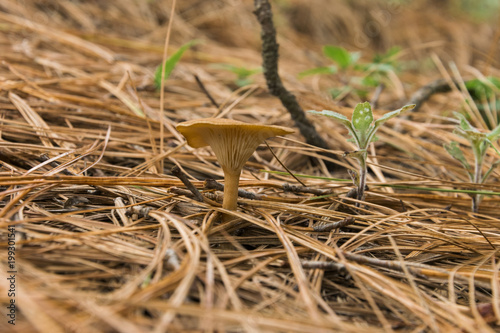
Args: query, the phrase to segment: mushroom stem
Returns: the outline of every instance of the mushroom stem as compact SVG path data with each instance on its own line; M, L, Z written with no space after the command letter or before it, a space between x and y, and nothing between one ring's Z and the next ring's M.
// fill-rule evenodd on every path
M285 127L269 125L250 124L228 119L218 119L208 118L188 121L177 125L178 131L183 134L190 146L194 148L199 148L207 146L211 146L224 173L225 184L223 204L223 208L234 212L237 208L238 188L241 171L245 163L255 151L258 146L270 137L293 133L293 130ZM232 220L231 216L227 214L223 214L223 223Z
M241 170L237 170L236 172L231 172L225 171L224 182L224 187L223 208L225 209L234 211L237 209L238 189L239 181ZM226 222L232 219L231 215L223 214L223 221Z

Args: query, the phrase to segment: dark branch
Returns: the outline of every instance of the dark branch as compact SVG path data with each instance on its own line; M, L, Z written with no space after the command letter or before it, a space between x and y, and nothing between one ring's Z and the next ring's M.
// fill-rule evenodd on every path
M320 136L317 132L314 126L306 117L305 113L297 101L295 96L284 87L278 72L279 45L276 40L276 31L273 23L271 7L268 0L254 0L255 10L254 12L261 26L263 69L264 74L268 88L271 94L279 98L284 107L288 110L293 120L308 144L316 146L325 149L329 149L328 145ZM331 168L338 168L338 166L329 162Z
M177 176L175 177L179 178L189 191L193 194L195 199L200 202L204 202L204 199L202 195L196 188L189 180L186 175L182 172L178 166L174 166L171 170L172 175Z
M411 112L417 112L423 104L425 102L434 94L439 93L445 93L450 92L452 88L450 86L447 81L443 79L439 79L432 82L422 87L413 94L407 104L415 104L415 106ZM453 83L458 86L457 82Z
M201 80L197 75L194 75L194 77L197 83L200 88L205 94L212 104L218 109L220 109L220 107L219 105L211 95Z

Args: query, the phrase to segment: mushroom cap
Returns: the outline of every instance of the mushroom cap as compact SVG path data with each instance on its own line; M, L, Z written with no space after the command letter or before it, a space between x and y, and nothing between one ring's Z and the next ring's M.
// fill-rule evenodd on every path
M280 135L290 134L295 131L291 128L269 125L250 124L228 119L207 118L188 121L178 124L176 129L184 136L191 147L196 148L211 146L224 172L240 172L244 164L260 144L264 142L267 138Z

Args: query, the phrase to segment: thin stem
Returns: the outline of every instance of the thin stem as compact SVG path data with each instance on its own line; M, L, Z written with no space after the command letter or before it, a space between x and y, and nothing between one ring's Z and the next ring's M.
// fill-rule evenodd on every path
M224 172L225 175L224 180L224 189L223 208L225 209L234 211L237 210L238 188L241 169L236 172ZM233 218L229 215L223 214L223 221L226 222Z
M171 173L175 176L181 180L186 187L194 196L197 201L202 202L204 201L203 195L196 188L189 180L186 175L181 170L176 164L171 170Z
M357 198L358 202L356 202L356 207L360 207L360 201L364 201L364 192L366 184L367 168L366 160L367 156L367 154L365 151L359 159L359 163L360 167L359 172L359 178L358 189Z
M481 175L482 164L476 156L475 161L475 169L473 182L476 184L482 184ZM479 203L481 199L481 195L479 194L475 194L477 195L472 196L472 211L477 214L479 207Z

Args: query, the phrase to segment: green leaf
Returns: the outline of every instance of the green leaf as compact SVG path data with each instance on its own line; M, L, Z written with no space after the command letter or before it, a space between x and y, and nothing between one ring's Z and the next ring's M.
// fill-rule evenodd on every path
M500 124L488 134L487 133L487 137L489 140L494 142L495 141L500 137Z
M479 132L478 130L473 127L465 117L463 114L457 112L453 112L453 113L457 119L458 118L460 122L459 128L463 130L464 131L472 131Z
M326 67L320 67L307 70L302 72L298 74L298 77L301 78L312 75L321 74L334 74L338 72L338 70L336 66L334 65Z
M381 82L380 77L379 75L374 75L377 73L373 73L368 75L362 80L362 85L372 87L377 87L380 83Z
M415 106L415 104L411 104L413 105L407 105L397 110L389 112L385 114L381 117L375 121L375 128L377 128L381 126L384 123L392 118L397 116L404 112L405 112L414 108Z
M372 64L374 65L370 67L370 70L374 71L374 72L386 74L389 72L394 71L394 67L390 64L384 63L380 63L382 64Z
M360 58L361 56L361 52L351 52L349 53L350 57L350 63L351 65L356 63Z
M348 118L343 115L333 111L328 110L324 110L320 112L318 111L311 110L306 112L308 112L308 113L326 116L332 118L341 123L349 129L351 129L352 128L351 123Z
M359 103L355 108L352 117L352 124L356 130L363 134L367 133L368 130L373 121L373 114L371 108L370 102L365 102L363 103Z
M484 141L488 143L490 147L491 146L493 148L496 153L500 156L500 152L492 143L488 138L485 138ZM485 150L486 152L487 147L485 147L484 152L485 154Z
M392 47L385 53L383 54L376 54L373 59L373 63L387 63L389 62L400 53L401 49L400 47L396 46Z
M333 111L328 110L324 110L320 112L311 110L308 113L326 116L332 118L338 122L339 122L347 128L355 143L359 148L360 143L359 138L349 119L343 115Z
M154 83L157 89L161 88L162 71L164 67L164 79L166 80L169 76L174 68L181 58L185 51L198 42L197 40L193 40L183 45L173 54L166 60L164 66L161 65L157 67L154 76Z
M480 99L488 99L492 97L496 91L498 94L498 89L500 89L500 80L495 77L489 77L482 79L473 79L465 82L465 86L475 100Z
M333 88L329 89L329 92L332 98L335 99L341 99L345 98L346 95L350 94L353 90L355 88L351 87L353 86L347 85L341 88Z
M487 138L486 134L480 132L474 128L470 130L464 130L470 142L474 143L475 144L480 144L486 140Z
M453 141L448 145L443 146L448 153L454 158L461 163L464 167L469 173L470 175L470 166L467 161L463 154L462 150L459 147L457 142Z
M243 87L253 83L253 80L249 78L239 78L234 81L234 83L239 87Z
M262 68L255 68L251 69L244 67L235 66L231 64L215 64L211 67L216 68L223 69L231 72L235 74L240 78L247 78L247 77L260 72L262 71Z
M341 69L345 69L352 63L352 59L351 56L347 50L341 47L340 47L328 45L323 47L323 53L329 58L335 62L339 65Z
M453 131L454 134L463 138L467 140L469 140L469 138L466 132L459 127L456 127Z
M489 177L494 169L499 165L500 165L500 161L498 161L494 163L487 171L484 175L482 181L483 183L486 182L486 181Z
M372 64L370 63L358 63L353 65L353 69L356 71L363 72L365 72L369 70Z
M465 81L465 86L473 98L474 99L482 99L489 95L490 92L488 88L481 80L477 79L473 79L466 82Z
M252 75L262 72L262 68L258 67L260 68L249 69L245 68L239 68L239 71L235 72L239 78L244 79L242 78L247 78Z

